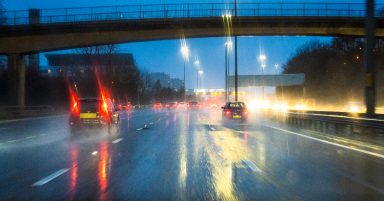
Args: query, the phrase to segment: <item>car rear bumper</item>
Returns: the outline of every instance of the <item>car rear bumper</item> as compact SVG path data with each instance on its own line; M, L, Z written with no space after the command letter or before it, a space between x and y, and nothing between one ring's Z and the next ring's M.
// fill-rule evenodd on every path
M70 126L74 128L83 127L103 127L108 125L107 121L101 118L81 118L83 119L77 118L70 118L69 123Z

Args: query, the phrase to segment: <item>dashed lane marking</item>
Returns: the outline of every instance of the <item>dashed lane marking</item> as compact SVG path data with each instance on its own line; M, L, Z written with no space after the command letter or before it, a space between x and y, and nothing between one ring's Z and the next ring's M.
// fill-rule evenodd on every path
M111 143L115 144L118 143L123 140L123 138L119 138L115 140Z
M373 156L384 159L384 155L377 153L369 151L352 146L348 146L346 145L340 144L325 140L309 136L291 131L275 127L264 125L267 127L277 130L302 137L320 142L331 145L339 147L346 149L355 151L361 153Z
M253 172L261 172L261 170L252 162L248 160L242 160L242 162L248 166Z
M70 168L63 168L65 169L61 169L42 179L38 181L31 185L34 186L42 186L47 183L58 177L63 174L70 170Z

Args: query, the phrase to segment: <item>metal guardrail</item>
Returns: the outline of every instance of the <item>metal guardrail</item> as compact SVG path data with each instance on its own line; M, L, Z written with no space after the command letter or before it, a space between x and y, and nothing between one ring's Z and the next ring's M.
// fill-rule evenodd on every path
M280 112L274 112L268 111L268 115L275 120L280 121L297 126L303 128L311 129L315 130L326 131L333 130L336 134L344 132L349 126L349 132L353 132L356 130L365 130L369 129L370 134L384 134L384 115L379 115L375 118L368 118L364 117L364 114L353 114L345 112L339 112L317 111L302 111L292 110L284 113Z
M250 16L301 16L345 17L361 17L365 16L365 3L239 3L235 5L234 3L193 3L189 4L165 4L143 5L107 6L95 7L80 7L72 8L40 9L40 23L44 24L59 23L92 22L126 20L160 19L175 18L187 18L210 17L221 17L225 15ZM6 25L22 25L29 24L29 10L18 10L16 11L7 11L3 13L6 18ZM384 4L376 4L375 16L384 16Z
M14 119L32 117L49 115L54 114L55 111L53 107L48 105L43 105L39 106L26 106L22 108L18 106L10 106L0 107L0 119Z
M344 114L342 115L341 116L339 112L332 113L334 112L318 113L307 113L309 112L302 113L290 112L288 115L291 117L312 120L328 122L358 126L373 128L380 129L384 129L384 119L377 118L377 119L372 118L368 118L362 117L359 115L355 117L346 115Z

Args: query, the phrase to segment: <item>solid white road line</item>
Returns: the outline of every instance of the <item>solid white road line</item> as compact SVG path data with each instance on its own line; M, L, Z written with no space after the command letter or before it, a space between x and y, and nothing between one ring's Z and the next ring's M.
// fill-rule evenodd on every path
M298 133L291 131L275 127L264 125L267 127L277 130L282 131L287 133L296 135L302 137L310 139L327 144L332 145L350 150L356 151L357 152L366 154L380 158L384 159L384 155L377 153L354 147L349 146L340 144L325 140L309 136Z
M118 143L123 140L123 138L119 138L115 140L111 143L115 144Z
M139 129L135 129L138 131L143 130L143 128L137 128Z
M63 174L70 170L70 168L66 168L59 170L44 178L38 181L31 185L34 186L41 186L49 182Z
M20 119L4 120L0 121L0 125L1 124L16 122L23 121L32 120L47 119L51 118L55 118L67 116L68 115L65 114L61 115L54 115L41 117L37 117L25 118Z
M261 170L252 162L248 160L242 160L244 164L245 163L253 172L261 172Z

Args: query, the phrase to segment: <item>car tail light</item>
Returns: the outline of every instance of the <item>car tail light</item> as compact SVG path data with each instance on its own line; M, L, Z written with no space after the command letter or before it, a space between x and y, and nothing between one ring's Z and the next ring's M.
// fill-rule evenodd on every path
M75 100L72 106L71 113L71 114L78 115L80 114L78 102L76 101Z
M102 116L104 116L107 121L109 118L108 104L107 103L105 99L103 99L101 105L100 104L100 109Z
M232 114L231 113L231 112L228 108L226 111L225 109L225 114L228 115Z

